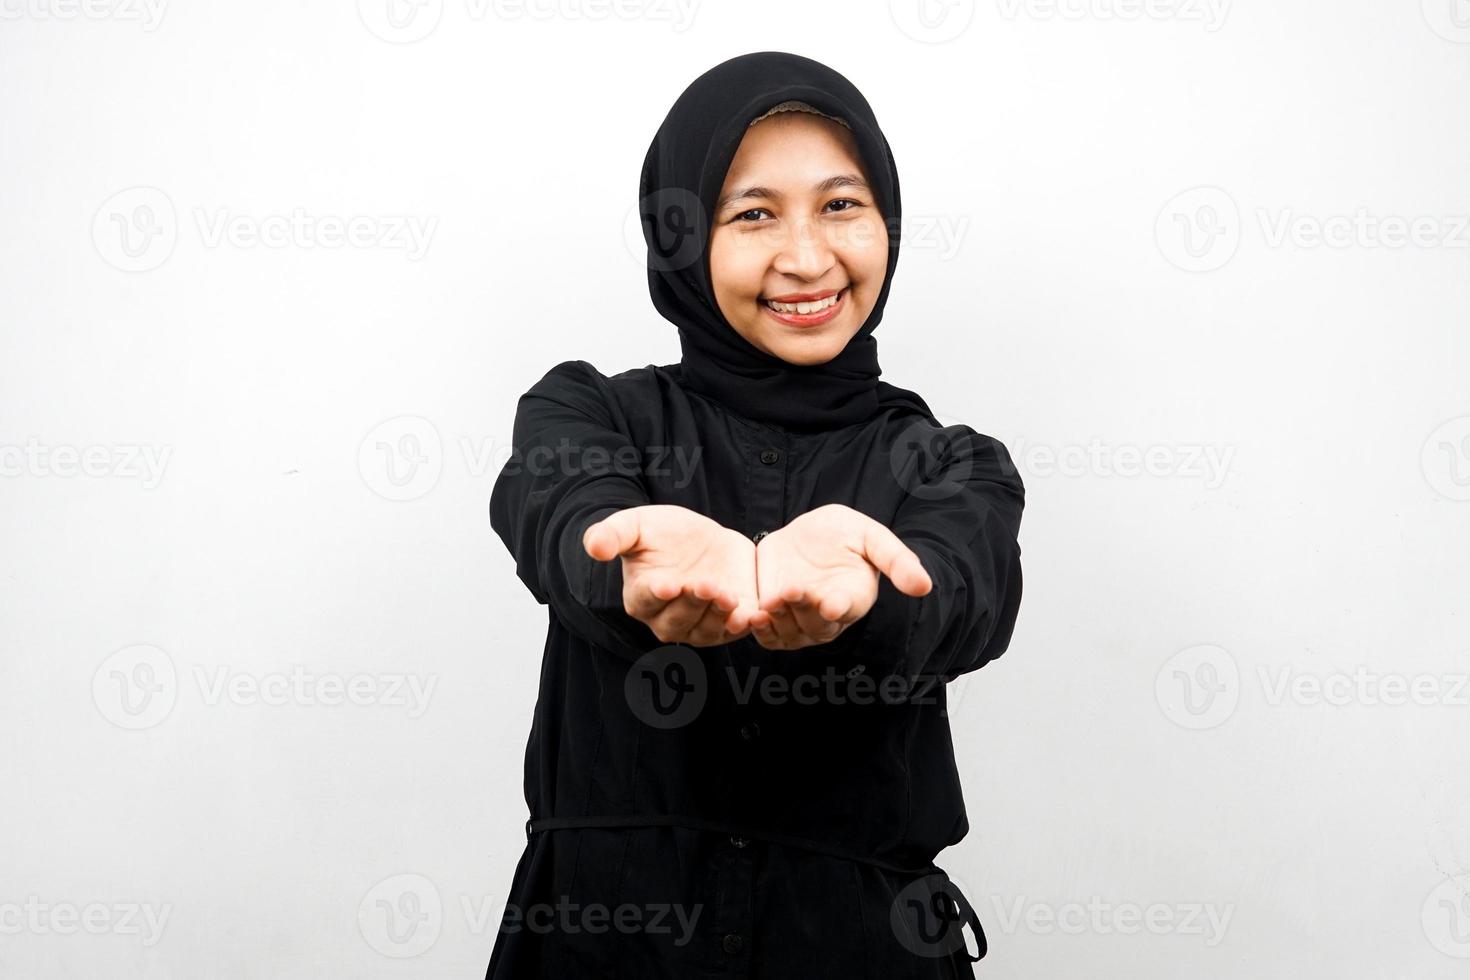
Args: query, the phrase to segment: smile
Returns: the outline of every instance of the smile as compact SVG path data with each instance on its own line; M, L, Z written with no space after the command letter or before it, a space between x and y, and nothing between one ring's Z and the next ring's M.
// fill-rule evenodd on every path
M849 288L845 287L831 296L816 300L794 303L780 303L769 300L762 300L761 304L765 310L782 323L795 326L811 326L826 322L834 317L843 309Z

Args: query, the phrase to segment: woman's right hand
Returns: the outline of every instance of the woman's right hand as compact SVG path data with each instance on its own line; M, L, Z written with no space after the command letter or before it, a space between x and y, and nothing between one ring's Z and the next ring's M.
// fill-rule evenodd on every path
M749 620L758 608L755 545L742 534L692 510L674 505L648 505L623 509L587 527L582 544L590 556L603 562L622 557L624 606L629 615L647 625L662 643L685 643L697 647L721 645L738 639L749 633Z

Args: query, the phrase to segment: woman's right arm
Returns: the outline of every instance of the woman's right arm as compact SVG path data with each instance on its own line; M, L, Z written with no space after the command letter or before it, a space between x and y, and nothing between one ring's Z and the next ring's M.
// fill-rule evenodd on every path
M660 644L650 629L625 611L621 561L596 561L582 545L585 528L619 510L651 504L643 475L643 454L616 425L602 391L606 380L586 361L567 361L554 366L518 400L513 430L513 452L494 483L489 507L491 524L515 560L516 573L539 603L550 606L567 627L583 639L633 659Z

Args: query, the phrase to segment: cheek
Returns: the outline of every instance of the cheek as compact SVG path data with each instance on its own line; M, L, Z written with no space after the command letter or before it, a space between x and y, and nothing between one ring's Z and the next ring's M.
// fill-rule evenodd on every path
M717 293L732 298L752 298L759 294L765 265L757 249L749 247L733 235L717 232L711 243L710 258L711 273Z

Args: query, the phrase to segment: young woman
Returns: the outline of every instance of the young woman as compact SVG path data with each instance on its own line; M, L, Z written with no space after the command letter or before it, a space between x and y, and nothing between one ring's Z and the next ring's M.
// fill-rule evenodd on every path
M504 978L929 978L969 977L986 944L971 905L932 860L969 831L946 717L945 682L990 661L1007 649L1022 593L1019 532L1025 489L1002 443L961 424L941 428L920 396L881 381L875 338L899 255L900 193L894 158L865 98L845 77L817 62L781 52L734 57L698 77L676 101L649 148L639 185L653 305L680 330L681 362L604 376L583 360L557 364L518 401L513 454L492 490L491 524L515 558L517 574L548 611L548 633L526 762L527 838L486 976Z

